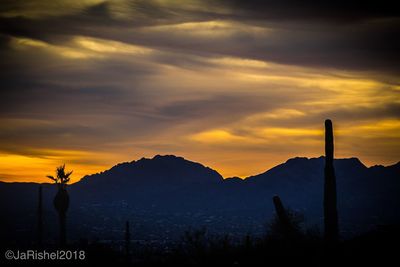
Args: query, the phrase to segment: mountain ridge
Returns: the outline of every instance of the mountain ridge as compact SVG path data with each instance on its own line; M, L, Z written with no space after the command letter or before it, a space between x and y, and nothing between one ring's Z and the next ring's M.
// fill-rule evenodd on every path
M113 171L125 166L131 166L137 164L141 164L145 162L149 162L157 160L162 160L166 159L171 160L176 160L186 162L200 166L217 173L225 180L234 179L246 180L258 176L265 174L281 166L285 166L285 164L290 164L294 162L305 161L303 162L318 160L322 160L326 157L322 156L316 157L310 157L298 156L287 159L286 161L272 167L260 173L252 175L245 177L224 177L216 170L212 168L201 163L190 160L183 157L170 154L160 155L162 154L157 154L150 158L143 157L137 160L135 160L118 163L114 165L108 169L95 173L85 175L77 181L69 185L76 184L85 180L93 176L100 175ZM359 158L355 157L350 157L348 158L335 158L335 163L342 162L349 162L356 163L362 167L367 169L382 168L400 168L400 161L396 163L388 165L384 165L378 164L367 167ZM0 181L0 183L23 183L27 184L31 183L36 184L50 184L46 182L39 183L37 182L20 182L14 181L10 182L6 181Z
M183 157L170 154L162 155L158 154L150 158L143 157L140 159L135 161L135 160L129 162L125 162L119 163L111 167L110 169L97 173L86 175L76 182L77 183L86 177L104 173L113 169L114 168L124 164L132 164L137 163L143 161L149 161L160 158L178 159L197 164L204 167L208 169L216 172L219 174L218 170L212 168L201 163L190 160ZM294 162L300 160L310 161L313 160L322 160L326 157L322 156L316 157L309 157L297 156L287 159L286 161L272 167L260 173L248 176L243 178L238 176L228 177L224 177L220 174L224 180L231 180L229 179L238 180L236 179L244 180L266 173L277 167L282 166L288 163ZM378 167L389 168L393 167L400 166L400 161L394 164L388 165L383 165L379 164L370 166L366 166L359 158L355 157L350 157L348 158L335 158L334 162L343 162L350 161L358 164L365 168L369 169Z
M144 158L139 160L118 164L105 171L87 176L79 182L69 185L68 189L71 199L69 216L74 223L71 231L77 238L97 229L103 229L99 235L110 229L109 236L116 235L112 230L129 219L136 222L140 238L151 238L156 230L157 235L168 237L171 232L178 234L189 228L205 226L212 231L221 233L228 230L225 222L229 222L229 230L241 236L249 231L260 233L264 231L265 222L272 218L274 211L271 199L275 195L279 195L286 206L304 214L308 224L321 225L323 215L324 157L312 158L300 157L292 158L266 171L243 180L239 178L225 179L216 171L199 163L186 160L182 157L158 155L150 159ZM400 216L397 211L400 204L400 164L367 167L357 158L335 159L335 168L337 180L339 217L342 231L348 233L366 230L373 225L400 222ZM10 233L3 229L13 229L20 232L26 231L28 225L34 225L37 195L39 183L10 183L0 182L0 209L5 227L0 227L0 235L6 236ZM52 200L56 192L56 186L43 182L44 209L48 211L49 226L55 224L56 218L50 216L54 211Z

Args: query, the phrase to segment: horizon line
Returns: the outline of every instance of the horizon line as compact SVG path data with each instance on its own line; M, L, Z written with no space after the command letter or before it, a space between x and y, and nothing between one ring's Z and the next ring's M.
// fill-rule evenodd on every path
M135 163L141 160L152 160L158 157L171 157L180 158L186 161L199 164L206 168L210 169L217 172L223 179L223 180L235 178L243 180L265 173L277 167L286 163L291 160L296 159L305 159L310 160L322 158L325 158L324 154L318 157L297 156L288 158L287 160L261 172L256 174L250 175L245 177L235 176L224 177L219 171L211 167L207 166L200 162L190 160L182 156L171 154L156 154L152 157L142 157L136 160L119 162L104 170L99 172L83 175L79 180L67 185L72 185L78 183L83 179L88 176L96 175L112 169L114 167L123 164L130 164ZM377 164L367 166L360 158L353 156L355 157L350 157L336 158L333 160L345 160L356 159L364 166L369 169L369 168L382 166L383 167L388 167L396 165L400 163L400 160L395 163L387 165ZM23 181L20 182L16 181L5 181L0 177L0 183L17 184L54 184L50 182L45 182Z

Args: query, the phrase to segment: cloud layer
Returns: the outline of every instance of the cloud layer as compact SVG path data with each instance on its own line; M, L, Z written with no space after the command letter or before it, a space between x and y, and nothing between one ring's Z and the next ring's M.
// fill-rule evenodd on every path
M58 164L65 162L76 170L75 180L87 173L101 170L118 162L161 153L178 154L214 167L226 176L245 176L262 171L292 156L320 156L323 152L323 120L328 117L334 120L337 138L337 157L356 156L368 164L392 164L400 159L400 125L399 44L396 38L399 34L400 19L394 8L384 5L372 8L339 1L335 5L312 4L307 1L300 6L293 1L148 1L108 1L92 0L76 3L69 1L4 1L0 10L0 61L2 87L0 94L0 179L8 181L39 181Z

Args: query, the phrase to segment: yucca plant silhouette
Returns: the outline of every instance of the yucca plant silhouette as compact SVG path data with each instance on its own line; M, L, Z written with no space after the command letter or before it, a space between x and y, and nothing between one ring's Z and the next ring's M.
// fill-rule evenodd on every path
M54 181L58 188L58 190L53 202L54 206L58 213L59 217L59 222L60 226L59 231L59 241L61 246L66 246L66 215L69 205L69 196L67 190L66 191L67 184L70 180L70 177L73 171L67 172L65 170L65 164L56 168L56 177L50 175L46 177Z

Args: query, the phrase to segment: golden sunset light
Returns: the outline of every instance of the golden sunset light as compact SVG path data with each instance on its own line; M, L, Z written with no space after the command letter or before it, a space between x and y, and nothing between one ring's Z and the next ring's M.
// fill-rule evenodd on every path
M323 129L320 122L329 117L336 122L338 157L357 157L368 166L377 164L388 165L397 163L400 158L400 91L398 66L385 58L390 56L373 50L373 44L363 54L354 48L354 36L366 38L363 33L376 29L365 22L357 32L357 23L344 25L322 24L316 28L301 20L297 26L283 19L262 20L224 1L215 1L213 5L206 1L152 1L141 1L56 1L9 1L9 7L0 10L1 30L2 79L0 125L0 181L44 182L57 165L64 163L74 171L71 182L79 181L84 175L104 171L119 162L130 161L159 154L174 154L203 163L217 170L225 177L238 176L242 178L264 171L295 156L318 157L322 155ZM377 27L392 22L376 20L370 23ZM336 49L331 42L338 44Z
M0 8L0 265L56 265L81 266L280 266L389 266L398 260L398 241L400 237L400 63L400 12L394 1L226 0L1 0Z

